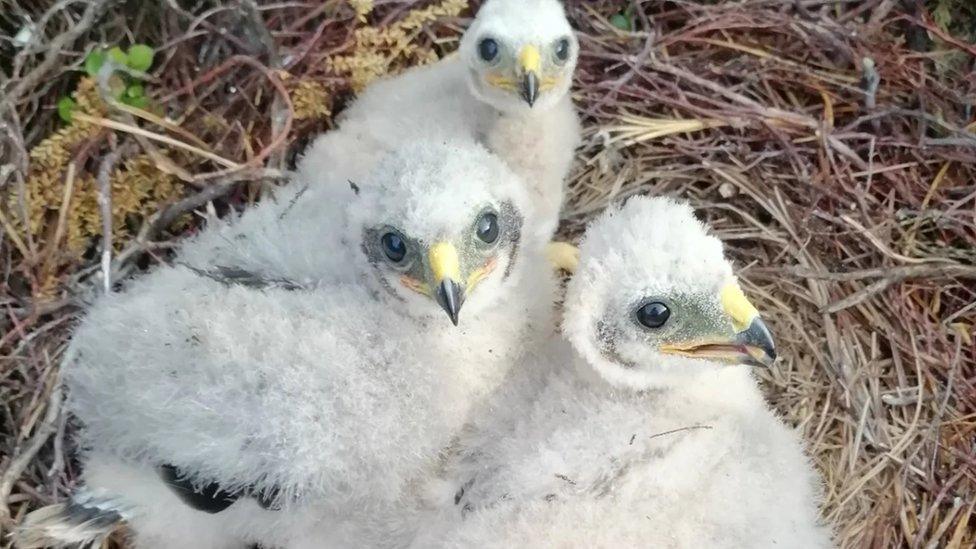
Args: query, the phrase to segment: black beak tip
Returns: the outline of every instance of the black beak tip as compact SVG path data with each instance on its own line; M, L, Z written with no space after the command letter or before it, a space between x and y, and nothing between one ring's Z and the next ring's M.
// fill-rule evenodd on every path
M458 326L459 322L459 312L463 303L463 295L458 285L449 279L444 279L437 288L436 293L436 302L445 310L454 326Z
M524 77L522 85L521 94L522 99L526 101L530 108L534 106L539 94L539 84L538 77L533 73L527 73Z
M752 365L759 366L771 367L776 360L777 356L773 337L765 323L757 316L746 329L738 333L735 340L737 344L742 345L746 350L748 357L746 362Z

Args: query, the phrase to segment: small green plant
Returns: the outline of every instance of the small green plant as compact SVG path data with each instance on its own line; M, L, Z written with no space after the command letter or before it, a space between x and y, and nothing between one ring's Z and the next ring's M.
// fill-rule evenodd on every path
M634 27L633 22L633 13L632 6L628 6L626 9L613 15L609 19L610 24L620 30L629 32L633 30Z
M154 58L154 49L144 44L134 44L124 51L118 46L107 49L95 49L84 60L84 70L90 77L96 78L108 59L117 67L130 69L128 71L114 70L108 82L112 97L124 104L141 109L146 109L150 104L149 98L146 94L142 79L136 73L145 73L152 65ZM57 111L60 118L69 124L72 119L72 114L77 105L69 95L61 98L57 104Z
M77 107L76 101L70 97L66 96L60 99L57 104L57 111L60 118L69 124L72 120L72 113Z

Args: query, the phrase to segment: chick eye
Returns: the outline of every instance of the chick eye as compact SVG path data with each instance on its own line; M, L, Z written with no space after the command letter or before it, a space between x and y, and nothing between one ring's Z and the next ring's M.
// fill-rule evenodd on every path
M651 302L640 307L636 312L636 317L638 322L645 327L654 329L659 328L665 324L669 318L670 314L670 310L664 303L658 302Z
M563 62L567 61L569 57L570 51L570 41L566 38L562 38L556 42L555 47L555 55L558 61Z
M490 62L496 58L498 54L498 44L493 38L485 38L478 44L478 51L481 58L485 61Z
M478 220L477 227L477 235L479 239L488 244L494 243L497 239L499 234L499 229L497 215L493 213L486 213Z
M403 239L399 234L392 232L388 232L382 236L381 241L383 252L390 261L394 263L400 263L405 257L407 253L407 249L406 244Z

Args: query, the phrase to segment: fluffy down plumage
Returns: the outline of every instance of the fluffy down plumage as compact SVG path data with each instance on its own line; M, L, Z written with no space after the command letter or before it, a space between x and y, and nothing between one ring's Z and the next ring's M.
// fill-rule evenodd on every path
M437 463L474 406L498 386L519 354L550 329L553 283L541 249L546 236L521 229L519 220L533 214L522 184L504 165L477 145L418 144L382 159L339 222L322 214L320 189L290 190L226 225L217 225L184 247L176 262L130 283L125 291L97 301L71 341L76 358L64 371L71 411L82 421L87 486L120 495L140 510L131 521L141 547L235 547L254 540L270 545L296 544L311 531L328 532L332 543L395 539L372 518L397 505ZM423 247L439 240L459 243L460 268L480 273L477 286L470 275L459 327L454 327L434 300L402 285L405 267L386 263L374 254L376 227L393 227ZM160 482L156 467L174 465L194 483L217 483L224 490L245 495L225 511L212 515L189 510ZM475 219L486 208L498 210L502 235L494 246L468 238ZM284 511L262 509L258 498L270 499ZM424 258L418 258L417 272L430 275ZM484 256L492 269L476 270Z
M688 292L716 292L733 277L718 240L708 235L687 206L664 199L634 198L620 210L609 212L588 228L581 250L580 268L567 290L564 339L557 338L520 368L522 382L508 386L487 407L502 414L483 414L462 440L462 455L449 474L460 487L456 503L448 502L430 522L437 525L417 538L415 547L765 547L818 548L830 546L829 531L818 523L819 482L801 448L798 437L770 411L747 367L667 354L660 350L667 333L613 331L614 340L608 344L605 330L618 314L637 326L630 303L643 303L646 294L671 305ZM671 322L700 313L673 306ZM628 347L639 344L647 348L640 352ZM612 375L611 368L628 371Z
M320 185L325 174L330 181L361 181L363 174L383 153L419 139L450 141L476 139L504 160L524 181L537 210L532 222L551 234L555 230L564 195L564 185L581 133L569 92L579 46L558 0L491 0L482 7L462 40L459 54L372 84L340 118L338 129L319 136L306 152L299 165L300 178L312 185ZM531 108L521 96L519 85L523 47L534 46L539 53L540 92ZM479 45L486 37L496 41L498 52L490 63L480 57ZM568 40L567 59L559 60L554 50L562 38ZM347 196L340 188L337 204Z

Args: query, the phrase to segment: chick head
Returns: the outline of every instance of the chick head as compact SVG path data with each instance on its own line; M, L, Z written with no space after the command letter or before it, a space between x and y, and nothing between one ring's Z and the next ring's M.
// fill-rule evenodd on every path
M560 101L569 91L578 56L579 44L566 16L562 4L556 0L490 0L481 7L461 42L460 54L469 70L469 84L475 97L505 112L524 112L530 109L548 109Z
M453 324L459 324L462 306L468 315L490 306L514 284L520 276L519 252L523 244L523 220L532 215L530 201L521 182L501 160L474 143L455 145L420 141L386 155L371 173L359 196L350 206L350 241L359 243L366 260L368 277L395 309L413 318L443 317L444 312Z
M616 385L642 389L670 386L692 374L720 364L740 363L770 365L776 359L772 336L756 310L742 292L729 262L724 258L722 242L707 231L688 205L666 198L633 197L620 209L610 210L588 227L580 248L580 265L569 285L565 305L564 334L602 377Z

